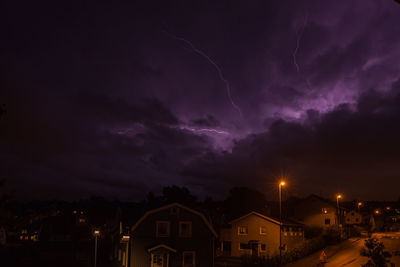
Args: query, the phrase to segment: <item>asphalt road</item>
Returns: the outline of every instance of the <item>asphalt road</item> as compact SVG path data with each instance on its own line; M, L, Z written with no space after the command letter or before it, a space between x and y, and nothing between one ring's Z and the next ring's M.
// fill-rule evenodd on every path
M338 245L329 247L325 250L327 254L328 258L328 263L325 264L324 267L338 267L342 266L351 267L359 267L367 262L367 258L360 255L360 249L364 246L364 242L365 238L359 239L350 239ZM391 262L395 264L395 266L400 267L400 233L379 233L371 236L383 242L385 246L385 250L392 254ZM319 262L319 256L321 251L300 260L287 265L284 267L310 267L317 266Z

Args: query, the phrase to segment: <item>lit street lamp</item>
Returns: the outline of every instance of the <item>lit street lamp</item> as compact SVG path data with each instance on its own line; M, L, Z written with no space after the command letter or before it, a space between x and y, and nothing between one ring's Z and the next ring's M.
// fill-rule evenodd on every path
M358 202L357 204L358 210L359 213L360 211L360 209L363 203L362 202Z
M95 238L95 248L94 263L94 267L98 266L97 265L97 241L99 234L100 236L100 231L98 230L94 230L94 233L93 231Z
M341 193L340 195L339 193L336 197L337 201L338 216L338 224L340 224L340 212L339 199L343 198L342 197Z
M128 258L129 252L129 244L130 236L128 235L123 235L121 239L122 242L125 243L126 243L125 260L125 264L124 266L126 267L130 265L128 265L129 261L128 263L129 256Z
M285 181L281 181L279 184L279 200L280 218L280 224L279 241L279 248L280 262L281 264L282 248L282 186L286 185L285 184Z
M343 198L342 197L341 193L340 195L339 193L336 197L337 201L337 208L338 214L337 212L338 220L338 225L339 235L339 239L341 239L341 233L340 226L341 222L340 217L340 212L339 199Z

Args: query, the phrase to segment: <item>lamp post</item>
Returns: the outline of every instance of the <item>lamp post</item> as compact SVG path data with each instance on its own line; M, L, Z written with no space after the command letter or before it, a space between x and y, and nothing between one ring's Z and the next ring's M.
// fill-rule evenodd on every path
M128 254L129 256L129 244L130 236L128 235L123 235L121 239L122 242L126 243L125 254L125 261L124 266L127 267L129 266L129 262L128 258L129 260Z
M279 241L279 247L280 263L281 265L282 249L282 186L286 185L285 184L284 180L279 183L279 200L280 218Z
M338 224L338 233L339 231L338 235L339 235L338 237L340 241L341 237L341 233L342 235L340 226L341 222L340 217L341 217L340 215L340 211L339 200L340 198L341 200L342 196L343 195L339 194L336 196L337 202L337 208Z
M360 214L360 209L363 203L361 202L359 202L357 203L358 211Z
M97 265L97 241L99 234L100 236L100 231L98 230L94 230L94 233L93 231L95 238L95 248L94 263L94 267L98 266Z
M338 218L338 226L340 223L340 212L339 199L343 198L342 197L341 193L340 195L339 193L336 197L337 201Z

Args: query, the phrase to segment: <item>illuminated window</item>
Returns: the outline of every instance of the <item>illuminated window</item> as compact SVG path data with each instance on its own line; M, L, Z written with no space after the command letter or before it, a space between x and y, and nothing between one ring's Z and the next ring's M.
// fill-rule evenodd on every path
M156 236L159 237L168 237L170 233L170 223L167 221L157 221L156 224Z
M190 251L186 251L184 252L183 253L183 267L194 267L195 265L195 252Z
M246 226L239 226L238 229L238 235L247 235L248 233L248 227Z
M179 236L182 237L191 237L192 235L192 222L179 222Z
M266 235L267 229L266 231L266 227L260 227L260 234L262 235Z
M260 244L260 251L266 251L266 244Z

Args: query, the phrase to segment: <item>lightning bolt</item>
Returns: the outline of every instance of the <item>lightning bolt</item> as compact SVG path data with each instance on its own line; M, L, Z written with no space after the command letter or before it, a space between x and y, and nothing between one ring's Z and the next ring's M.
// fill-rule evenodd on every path
M179 126L179 129L183 130L187 130L192 132L199 133L205 132L208 133L213 133L225 135L230 135L230 133L226 131L216 129L212 128L203 128L197 129L192 127L186 126Z
M296 31L297 40L296 43L296 47L292 55L293 59L293 62L296 68L298 74L300 71L300 70L299 66L297 62L297 53L299 49L300 45L301 38L303 34L305 28L306 28L308 21L308 13L306 13L303 25L300 29Z
M176 40L186 43L193 51L207 60L216 70L220 79L225 85L226 90L228 98L233 108L235 108L238 112L241 118L243 118L243 116L242 112L240 108L233 100L231 94L231 90L229 81L225 78L219 65L204 52L195 47L194 44L186 39L176 36L166 31L163 31L165 34Z

